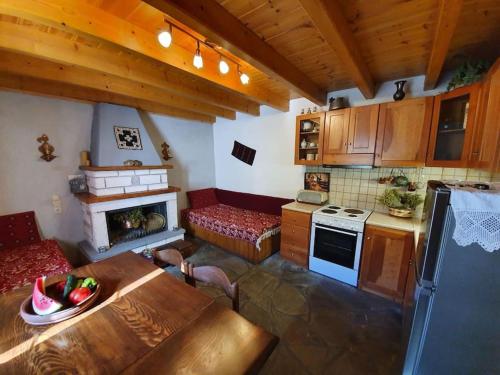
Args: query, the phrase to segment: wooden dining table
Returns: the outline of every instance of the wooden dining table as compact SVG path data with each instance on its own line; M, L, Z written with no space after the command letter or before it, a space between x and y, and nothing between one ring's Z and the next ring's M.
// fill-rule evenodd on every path
M257 373L277 345L278 338L198 290L169 274L133 252L129 252L75 269L72 274L79 276L92 276L98 280L102 288L100 295L92 308L68 320L44 326L33 326L25 323L19 314L20 304L32 293L32 286L28 286L0 295L0 374L37 374L41 373L110 374L120 373L149 374L232 374ZM49 278L48 284L64 279L64 275Z

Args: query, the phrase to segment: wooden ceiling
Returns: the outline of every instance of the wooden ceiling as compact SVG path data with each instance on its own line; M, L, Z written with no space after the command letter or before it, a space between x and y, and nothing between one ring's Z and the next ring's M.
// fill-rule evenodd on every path
M374 96L378 82L426 73L426 89L435 86L443 69L452 68L465 57L493 59L500 55L500 1L496 0L238 0L3 0L0 4L0 87L82 100L117 103L177 117L213 123L216 117L234 119L237 111L258 116L261 103L287 111L289 99L302 96L324 106L327 91L358 87L366 98ZM242 85L232 62L230 74L223 75L218 72L219 53L239 65L250 77L250 85ZM157 43L156 34L166 26L165 19L175 25L173 46L165 50ZM201 45L205 68L198 70L191 65L196 44L193 38L180 29L214 46L216 50Z

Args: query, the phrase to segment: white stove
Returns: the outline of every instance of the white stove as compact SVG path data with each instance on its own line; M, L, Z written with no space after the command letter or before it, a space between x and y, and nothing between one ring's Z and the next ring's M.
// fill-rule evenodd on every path
M362 242L365 222L370 215L372 211L346 207L330 204L322 207L313 212L312 217L312 223L309 266L311 270L357 287Z

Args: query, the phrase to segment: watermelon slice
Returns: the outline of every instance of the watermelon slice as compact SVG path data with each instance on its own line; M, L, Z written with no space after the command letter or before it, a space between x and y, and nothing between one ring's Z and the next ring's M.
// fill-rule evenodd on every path
M44 276L36 279L33 292L32 299L32 305L34 310L36 314L41 315L47 315L55 312L62 308L62 304L48 297L45 293L45 281L46 277Z

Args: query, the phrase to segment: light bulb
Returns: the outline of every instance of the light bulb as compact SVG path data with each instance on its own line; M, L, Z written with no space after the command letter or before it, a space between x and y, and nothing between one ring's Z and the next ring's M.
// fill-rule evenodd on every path
M193 64L195 68L200 69L203 67L203 61L199 47L199 41L197 41L197 47L193 60Z
M249 76L247 74L243 73L240 74L240 79L241 83L245 85L249 83Z
M167 31L163 31L158 34L158 40L161 45L166 48L167 48L171 45L172 41L172 37L171 32Z
M219 64L219 69L222 74L227 74L229 71L229 66L226 61L221 58Z

